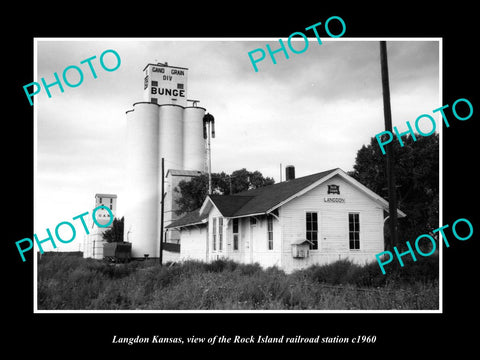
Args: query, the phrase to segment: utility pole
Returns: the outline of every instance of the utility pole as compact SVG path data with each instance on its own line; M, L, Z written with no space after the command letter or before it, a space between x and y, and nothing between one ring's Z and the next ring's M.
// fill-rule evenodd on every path
M164 230L164 202L165 198L164 187L164 159L162 156L161 169L161 198L162 196L161 203L161 209L160 214L161 212L160 231L160 238L159 257L159 262L160 266L162 266L163 256L163 252Z
M386 245L386 250L392 251L394 246L398 244L397 237L397 203L395 177L394 166L394 154L393 141L386 145L386 161L389 203L389 212L390 238ZM389 82L387 51L386 41L380 41L380 50L381 70L382 84L385 130L392 133L392 123L390 99Z

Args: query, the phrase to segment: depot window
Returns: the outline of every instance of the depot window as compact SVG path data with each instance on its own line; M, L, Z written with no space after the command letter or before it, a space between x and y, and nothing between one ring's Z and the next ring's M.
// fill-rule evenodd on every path
M233 220L232 226L233 238L233 250L238 250L239 246L239 222L238 218L234 219Z
M217 219L215 218L213 218L212 223L212 245L213 251L216 251L216 245L217 227Z
M221 218L218 218L219 236L219 251L222 251L223 245L223 218L219 217Z
M267 218L267 224L268 242L268 250L273 250L273 216L269 215Z
M349 213L349 246L350 250L359 250L360 248L360 237L359 239L360 232L359 213Z
M306 215L306 239L310 241L311 242L310 247L311 250L318 250L318 216L317 212L307 212Z

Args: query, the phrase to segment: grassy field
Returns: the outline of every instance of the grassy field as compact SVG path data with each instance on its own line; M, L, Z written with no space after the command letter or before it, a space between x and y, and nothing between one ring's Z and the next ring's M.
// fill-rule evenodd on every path
M63 255L41 257L38 263L38 309L43 310L172 310L352 310L392 309L425 310L439 309L438 258L433 256L411 263L406 263L404 268L388 269L387 275L382 275L376 262L363 268L344 260L326 266L314 266L288 275L277 268L262 269L258 264L246 265L224 260L219 260L209 264L193 261L161 267L153 261L141 261L115 265L96 260Z

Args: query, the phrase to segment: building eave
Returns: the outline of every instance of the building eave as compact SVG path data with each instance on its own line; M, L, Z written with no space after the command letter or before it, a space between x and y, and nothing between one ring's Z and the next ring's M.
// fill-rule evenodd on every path
M174 226L167 226L166 229L176 229L181 230L182 228L186 228L194 226L203 225L207 223L208 223L208 218L206 218L204 219L196 222L190 223Z

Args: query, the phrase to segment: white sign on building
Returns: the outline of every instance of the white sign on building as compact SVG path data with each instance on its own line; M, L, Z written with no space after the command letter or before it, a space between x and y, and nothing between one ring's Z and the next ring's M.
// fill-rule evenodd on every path
M184 107L187 106L187 79L188 69L186 68L170 66L158 63L159 64L148 64L144 69L145 76L144 79L144 101L156 103L160 105L169 104L176 104Z

